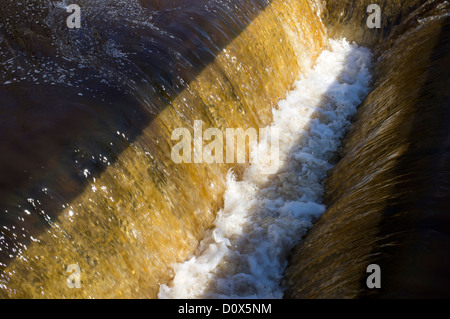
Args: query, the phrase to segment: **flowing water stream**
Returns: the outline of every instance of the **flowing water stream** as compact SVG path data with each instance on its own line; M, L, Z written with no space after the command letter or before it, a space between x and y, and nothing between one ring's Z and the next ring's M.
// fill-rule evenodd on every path
M282 298L448 296L450 259L449 184L449 73L449 1L437 0L380 0L382 27L371 29L366 25L368 0L119 0L76 0L81 9L81 29L67 29L67 1L35 0L0 0L0 296L6 298ZM204 128L276 128L280 135L279 159L275 173L262 164L206 163L175 163L171 156L174 129L185 128L193 133L195 121L202 121ZM383 268L383 289L369 292L365 284L367 264L377 263ZM80 268L81 288L71 290L67 284L71 264ZM263 143L247 153L264 151Z
M231 172L228 176L223 210L219 212L214 223L215 227L200 244L196 255L184 263L174 266L175 278L171 288L163 286L158 297L191 298L282 298L283 291L280 285L289 252L318 216L325 211L322 201L323 189L322 185L328 171L332 166L329 162L338 149L341 140L357 107L367 93L370 79L369 69L371 61L370 51L350 44L346 40L337 41L331 40L329 50L324 51L317 60L317 65L300 80L295 83L295 87L273 112L272 128L277 128L281 137L279 148L279 159L275 174L266 173L267 165L253 165L244 172L242 181L237 181ZM266 145L257 145L256 150Z

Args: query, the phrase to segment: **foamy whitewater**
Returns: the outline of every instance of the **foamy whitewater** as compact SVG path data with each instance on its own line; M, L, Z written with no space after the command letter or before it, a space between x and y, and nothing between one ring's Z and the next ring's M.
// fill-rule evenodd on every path
M371 54L369 50L343 40L330 40L328 49L321 54L314 68L294 84L295 88L273 111L273 127L279 129L280 139L279 160L277 174L265 174L266 165L253 163L245 172L242 181L237 181L231 171L227 177L227 189L224 196L224 208L219 212L215 221L215 228L202 240L195 256L183 263L173 265L175 276L170 286L161 284L159 298L282 298L284 290L281 283L289 252L325 210L322 200L323 194L323 183L327 172L332 166L329 162L338 149L344 134L349 127L351 118L369 90ZM267 143L260 143L253 152L262 152Z

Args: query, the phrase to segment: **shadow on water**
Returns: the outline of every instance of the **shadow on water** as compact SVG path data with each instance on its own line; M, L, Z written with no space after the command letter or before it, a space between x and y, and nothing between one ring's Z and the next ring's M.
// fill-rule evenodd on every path
M381 266L383 277L381 290L364 291L360 297L405 298L441 298L450 296L450 202L450 133L450 17L443 22L439 38L429 59L426 80L421 89L417 103L413 106L412 131L407 139L410 144L409 148L398 160L394 175L401 176L401 180L393 188L394 196L386 204L386 208L381 211L382 219L378 226L377 246L371 254L377 257L372 261ZM366 283L363 279L360 287L366 287Z
M61 212L62 208L85 189L90 178L98 176L131 144L152 121L218 54L229 43L243 31L246 27L271 1L209 1L203 0L173 1L144 0L137 2L77 1L82 8L82 29L69 31L64 23L68 14L53 1L48 2L29 0L18 3L14 1L1 1L0 65L0 213L1 235L0 269L5 267L18 253L17 244L28 245L30 241L49 226L49 222ZM27 216L26 230L17 221ZM135 9L130 3L140 3L139 10Z

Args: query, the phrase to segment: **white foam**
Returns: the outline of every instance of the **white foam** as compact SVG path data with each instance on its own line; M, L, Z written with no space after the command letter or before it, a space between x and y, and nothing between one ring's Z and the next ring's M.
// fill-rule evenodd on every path
M350 124L349 120L367 93L370 80L369 68L372 56L369 50L343 40L330 40L329 48L320 55L314 69L305 77L295 83L295 88L273 111L273 127L280 129L280 159L277 173L272 175L264 174L264 165L253 164L246 171L242 181L237 181L232 173L228 174L223 210L219 212L215 221L215 228L203 239L195 256L185 262L173 265L175 276L169 287L161 284L159 298L281 298L284 292L281 282L289 251L294 247L312 224L326 210L322 203L323 185L327 170L331 168L330 159L337 151L343 136Z

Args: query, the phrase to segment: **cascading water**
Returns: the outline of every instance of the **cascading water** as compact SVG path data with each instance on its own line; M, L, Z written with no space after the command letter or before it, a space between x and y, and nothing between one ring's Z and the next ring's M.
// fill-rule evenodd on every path
M1 0L0 13L0 296L7 298L144 298L203 297L302 298L380 296L447 296L450 261L448 211L449 133L449 2L444 0L379 0L381 29L367 27L369 0L356 1L344 0L77 0L82 16L81 29L67 29L67 1L35 0ZM178 165L171 159L172 133L178 127L193 131L195 121L201 120L205 128L262 128L268 126L280 129L280 160L277 174L267 174L264 165L191 163ZM368 291L365 282L367 264L379 264L383 271L383 289ZM81 289L68 289L67 280L74 265L81 270Z
M215 227L200 244L196 255L186 262L174 266L175 276L170 288L164 285L160 290L159 297L185 298L281 298L284 292L280 285L289 252L318 216L325 211L322 201L323 190L322 183L325 179L327 170L331 168L330 160L338 149L339 143L350 123L350 119L359 104L368 92L371 53L366 49L351 45L344 40L336 41L331 40L330 51L324 51L320 56L314 69L294 84L295 88L274 110L272 128L278 129L281 137L279 148L279 159L275 174L267 174L267 165L253 165L244 172L242 181L237 181L231 172L228 176L223 210L219 212L215 222ZM264 143L257 146L253 152L259 152L258 148L267 147Z

